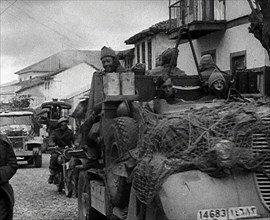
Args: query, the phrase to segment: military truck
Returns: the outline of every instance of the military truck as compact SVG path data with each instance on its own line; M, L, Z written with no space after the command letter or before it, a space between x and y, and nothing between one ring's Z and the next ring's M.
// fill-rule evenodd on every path
M25 110L18 111L8 110L10 111L0 112L0 132L8 136L9 139L11 140L16 157L19 163L23 161L33 165L38 168L42 166L42 154L41 149L42 141L36 132L39 129L34 127L37 126L34 117L34 112Z
M62 117L69 116L69 110L71 109L71 105L67 102L58 100L59 99L54 99L50 101L46 101L41 104L41 107L37 114L39 118L40 124L44 125L43 126L43 134L44 132L43 139L43 145L42 149L44 153L48 148L48 139L51 134L53 130L57 128L57 121Z
M233 99L204 102L197 101L205 95L198 76L187 76L171 77L176 88L178 97L186 101L175 105L169 105L163 100L155 100L156 89L154 76L135 76L136 95L106 95L102 107L99 131L98 143L102 151L100 164L83 170L79 173L78 200L79 220L100 219L100 214L108 219L147 220L174 220L178 219L193 220L266 219L270 218L269 145L270 110L269 101L257 101L237 96ZM150 112L142 106L153 99L157 109L156 113Z

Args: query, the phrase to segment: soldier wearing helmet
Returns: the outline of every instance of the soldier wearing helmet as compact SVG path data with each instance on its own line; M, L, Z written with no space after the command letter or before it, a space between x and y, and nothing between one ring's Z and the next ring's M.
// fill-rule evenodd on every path
M76 143L75 142L75 137L71 129L68 128L68 119L64 117L63 117L58 120L57 124L58 128L53 131L49 138L49 144L48 142L49 147L53 147L57 146L60 150L65 148L66 147L72 148L72 144ZM49 184L53 183L54 177L58 168L57 158L58 158L59 153L55 151L52 151L50 160L50 164L49 169L51 174L48 181Z
M171 60L175 57L176 55L175 60L177 60L178 54L179 51L177 49L173 48L169 48L162 52L159 59L160 62L157 67L152 70L150 70L150 75L156 76L158 75L162 75L166 74L176 76L184 76L186 75L185 72L177 67L177 62L174 62L172 67L171 70L170 70ZM169 74L169 69L170 71L170 73Z

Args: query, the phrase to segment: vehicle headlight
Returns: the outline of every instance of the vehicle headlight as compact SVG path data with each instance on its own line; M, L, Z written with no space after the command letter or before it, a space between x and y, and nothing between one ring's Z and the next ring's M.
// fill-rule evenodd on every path
M1 130L0 133L4 135L7 135L7 130Z

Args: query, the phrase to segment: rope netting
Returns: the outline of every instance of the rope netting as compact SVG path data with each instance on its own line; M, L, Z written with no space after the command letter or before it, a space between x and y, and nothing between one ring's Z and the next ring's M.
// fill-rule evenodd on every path
M266 134L267 145L270 146L270 110L269 105L265 105L259 106L258 103L246 103L235 102L231 103L224 103L220 106L190 110L180 113L161 115L154 114L142 108L139 109L142 120L140 122L140 130L138 143L139 153L139 160L137 165L134 170L134 174L133 185L139 200L146 204L151 203L157 192L167 177L175 173L191 170L200 170L208 174L213 177L220 178L230 174L231 170L238 171L259 171L264 172L261 165L268 156L267 151L255 152L252 148L252 138L254 133L262 133Z

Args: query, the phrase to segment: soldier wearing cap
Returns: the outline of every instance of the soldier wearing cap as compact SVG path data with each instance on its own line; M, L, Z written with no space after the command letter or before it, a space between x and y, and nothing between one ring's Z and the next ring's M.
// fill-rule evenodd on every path
M76 143L75 142L75 137L71 129L68 128L68 119L64 117L63 117L58 120L57 124L58 128L53 131L49 138L49 144L48 142L49 147L53 147L57 146L60 150L65 148L66 147L72 148L72 144ZM50 160L50 164L49 169L51 174L48 181L49 184L53 183L54 177L58 168L57 158L58 158L59 153L55 151L52 151Z
M91 85L86 115L86 119L82 126L80 130L81 136L80 145L86 148L89 154L93 159L98 159L100 150L97 151L92 139L89 137L89 133L94 123L99 123L99 116L98 116L101 111L102 103L104 99L103 76L108 73L115 72L121 73L126 71L121 65L116 55L115 51L108 47L104 46L101 50L101 57L100 57L104 70L100 71L96 71L93 75ZM98 127L97 125L93 127Z

